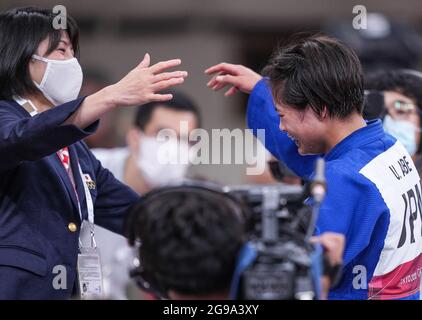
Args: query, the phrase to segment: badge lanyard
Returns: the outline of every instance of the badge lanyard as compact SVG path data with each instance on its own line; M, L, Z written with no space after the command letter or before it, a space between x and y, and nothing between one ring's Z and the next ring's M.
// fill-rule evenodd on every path
M23 107L31 116L32 117L38 114L38 110L33 103L29 100L27 100L17 96L15 96L14 99L17 103ZM33 110L28 110L27 107L27 103L32 109Z
M100 254L95 241L94 232L94 211L92 198L87 185L87 182L81 168L80 164L78 163L79 174L80 174L83 184L86 200L88 215L88 220L90 229L91 243L90 247L84 247L79 237L80 252L78 256L77 266L79 282L80 294L81 299L102 299L104 294L103 287L103 281Z
M87 207L91 241L90 247L84 247L80 238L79 239L79 245L80 253L78 256L77 266L79 279L80 293L81 299L90 299L103 298L102 272L99 251L96 244L95 237L94 214L94 208L92 198L88 188L86 179L83 173L79 161L78 163L78 168L84 189ZM18 97L14 97L15 101L19 104L32 116L38 115L38 111L34 104L29 100ZM76 186L74 189L77 198L79 214L82 222L82 214L81 207L78 195L76 191ZM72 179L70 171L69 174L69 178Z
M90 191L89 190L83 173L80 165L78 162L78 165L79 173L83 182L83 184L85 195L87 207L88 215L88 219L90 230L91 241L91 245L92 249L97 247L95 239L95 235L94 214L94 210L93 203ZM80 242L80 246L82 246L81 240ZM80 207L79 205L79 209L80 211ZM80 212L82 215L81 211Z

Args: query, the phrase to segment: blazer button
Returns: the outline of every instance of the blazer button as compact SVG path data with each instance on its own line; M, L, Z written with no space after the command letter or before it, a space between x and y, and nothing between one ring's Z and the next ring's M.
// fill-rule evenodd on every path
M76 232L77 230L77 225L74 223L69 223L68 226L69 231L72 232Z

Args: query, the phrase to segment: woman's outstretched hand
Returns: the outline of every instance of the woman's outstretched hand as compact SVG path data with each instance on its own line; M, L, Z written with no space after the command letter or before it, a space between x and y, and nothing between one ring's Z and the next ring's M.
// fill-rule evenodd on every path
M132 70L118 82L103 89L85 98L80 107L66 120L64 124L72 124L83 129L98 119L105 113L118 107L137 106L156 101L160 102L172 99L172 94L160 94L161 91L183 83L188 74L186 71L167 71L168 69L181 65L181 59L176 59L160 62L150 66L150 57L147 52L139 65Z
M227 63L220 63L205 70L205 73L209 75L215 75L207 84L208 87L215 91L217 91L227 86L231 86L224 95L226 96L230 96L234 95L237 91L241 91L249 94L252 90L258 81L262 79L262 76L250 69L242 65L238 65Z
M140 64L128 73L125 77L115 84L109 87L109 92L114 103L117 107L122 106L133 106L140 105L155 101L165 101L173 99L171 94L161 94L158 92L183 83L188 74L186 71L177 71L167 72L166 70L181 65L181 59L176 59L160 62L150 66L150 55L147 53Z

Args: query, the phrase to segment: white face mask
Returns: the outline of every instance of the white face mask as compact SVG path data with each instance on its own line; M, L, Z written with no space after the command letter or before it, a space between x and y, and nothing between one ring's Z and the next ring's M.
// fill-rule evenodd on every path
M184 179L186 173L189 165L187 161L183 162L178 159L180 142L178 140L174 139L163 142L157 141L156 137L150 137L142 135L140 139L140 143L139 152L137 158L137 166L141 171L147 183L152 187L156 187L172 183L177 183Z
M46 69L44 75L40 84L34 82L37 87L43 94L46 98L56 106L73 100L77 98L82 85L83 75L81 67L77 59L73 58L66 60L54 60L41 57L37 55L33 55L32 57L37 60L42 61L47 63Z
M383 121L383 126L385 131L393 136L402 143L411 156L415 155L417 150L416 140L415 133L418 129L413 123L406 121L393 119L390 115L386 115Z

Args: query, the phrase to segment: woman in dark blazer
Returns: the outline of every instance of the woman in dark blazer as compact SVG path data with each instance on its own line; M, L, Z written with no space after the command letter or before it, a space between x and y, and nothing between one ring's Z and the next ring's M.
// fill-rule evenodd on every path
M82 71L78 61L78 29L73 19L68 16L66 30L55 29L53 21L57 16L50 11L36 8L19 8L0 13L0 278L0 299L65 299L70 297L77 287L77 265L81 220L86 219L117 233L123 233L123 221L130 206L139 199L132 190L115 179L92 154L82 139L95 132L99 117L112 109L171 99L171 95L157 93L162 90L181 83L188 74L183 71L163 72L182 63L177 59L158 63L150 67L150 58L147 53L141 63L118 82L90 96L77 98L82 80Z

